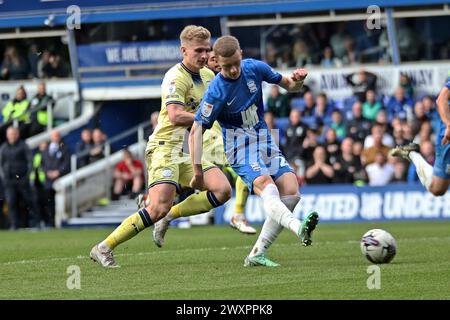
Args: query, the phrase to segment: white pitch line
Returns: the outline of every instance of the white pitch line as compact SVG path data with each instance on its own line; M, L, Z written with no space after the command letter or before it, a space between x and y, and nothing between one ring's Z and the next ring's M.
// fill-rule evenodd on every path
M236 247L206 248L180 249L176 250L155 251L147 252L129 253L115 254L116 257L135 256L143 256L158 255L172 253L197 252L217 250L251 249L251 246L238 246ZM23 260L4 262L0 263L0 266L14 265L21 264L30 264L43 263L63 261L78 259L82 260L85 259L89 259L88 255L84 256L80 255L75 257L58 257L43 259L36 260L32 259L28 260ZM420 238L403 238L397 241L401 243L405 242L436 241L441 241L446 240L450 241L450 237L424 237ZM349 240L345 241L327 241L319 242L313 246L317 247L324 245L334 245L339 242L343 242L349 244L355 244L360 243L360 241L354 240ZM299 242L294 242L290 244L273 244L276 246L280 247L299 246Z

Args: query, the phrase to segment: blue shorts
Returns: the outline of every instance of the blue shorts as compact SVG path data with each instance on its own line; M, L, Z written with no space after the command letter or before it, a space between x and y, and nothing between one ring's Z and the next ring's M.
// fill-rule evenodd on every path
M264 163L263 161L259 160L253 163L238 165L230 165L233 169L243 180L247 185L249 189L250 193L253 193L253 184L254 180L260 176L267 174L271 176L274 181L275 181L281 176L285 173L290 172L294 173L294 171L281 153L271 158L268 162Z
M438 144L440 145L435 145L435 161L434 166L433 175L445 179L450 179L450 144L444 145Z

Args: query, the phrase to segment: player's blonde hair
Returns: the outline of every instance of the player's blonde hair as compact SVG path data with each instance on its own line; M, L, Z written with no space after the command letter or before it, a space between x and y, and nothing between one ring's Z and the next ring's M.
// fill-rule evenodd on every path
M226 57L224 58L231 57L236 51L241 50L240 45L238 39L232 36L226 35L228 36L223 36L217 39L215 43L213 48L214 52L217 56Z
M182 45L188 43L190 43L194 40L205 40L209 41L211 37L211 33L205 28L201 26L191 25L185 27L182 31L180 35L180 41Z

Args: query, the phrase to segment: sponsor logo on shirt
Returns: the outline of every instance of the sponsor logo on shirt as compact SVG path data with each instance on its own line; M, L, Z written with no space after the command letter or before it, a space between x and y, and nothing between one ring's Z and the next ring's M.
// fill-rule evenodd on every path
M170 82L168 89L169 94L174 94L176 91L176 84L173 80L172 82Z
M209 117L211 114L213 110L213 105L206 102L202 105L201 113L203 117Z

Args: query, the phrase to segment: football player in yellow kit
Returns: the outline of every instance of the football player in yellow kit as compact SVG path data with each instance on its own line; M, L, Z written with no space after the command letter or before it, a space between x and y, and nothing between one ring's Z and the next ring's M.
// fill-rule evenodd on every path
M193 170L189 155L185 151L187 131L193 124L194 117L206 88L214 76L213 72L205 67L210 49L210 32L203 27L190 25L184 28L180 35L181 47L183 58L182 62L175 65L165 74L162 86L162 103L157 126L149 139L145 154L148 173L148 194L149 204L127 218L104 240L93 247L89 256L104 267L117 267L113 254L114 248L135 236L142 230L155 224L154 237L155 243L161 247L165 231L170 221L179 217L184 217L208 211L225 203L231 196L231 186L220 168L207 161L204 162L204 184L206 191L195 193L173 207L173 202L177 191L183 186L188 187L193 176ZM155 233L163 237L155 239Z

